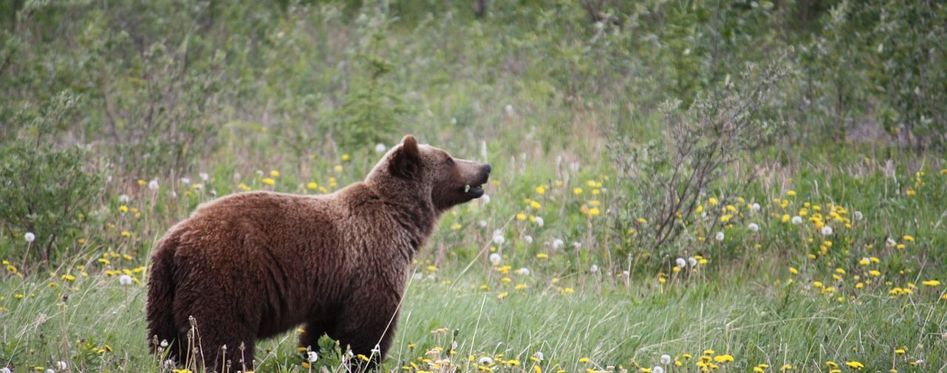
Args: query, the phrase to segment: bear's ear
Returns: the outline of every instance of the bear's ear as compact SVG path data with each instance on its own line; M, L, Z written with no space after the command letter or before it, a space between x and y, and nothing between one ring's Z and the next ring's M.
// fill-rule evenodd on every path
M409 179L415 177L421 165L420 152L416 139L411 135L406 135L402 141L401 147L393 153L389 165L389 170L393 175Z

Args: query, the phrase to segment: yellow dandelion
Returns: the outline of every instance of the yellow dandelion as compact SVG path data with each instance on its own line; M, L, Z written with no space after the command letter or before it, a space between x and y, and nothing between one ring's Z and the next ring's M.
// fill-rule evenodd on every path
M261 180L263 184L269 185L271 186L275 185L275 179L267 177L268 178L264 178Z
M864 364L860 362L856 361L846 361L846 365L850 368L854 370L860 370L864 368Z

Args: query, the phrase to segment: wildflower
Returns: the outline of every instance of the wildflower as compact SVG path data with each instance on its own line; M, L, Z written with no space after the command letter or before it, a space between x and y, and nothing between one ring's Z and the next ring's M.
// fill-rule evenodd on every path
M681 268L685 268L687 265L687 261L683 258L679 258L681 257L677 258L675 262L677 267Z
M781 366L780 371L788 371L793 369L794 368L793 365L789 364L785 364Z
M535 217L534 221L539 227L543 227L544 225L544 221L542 217Z
M527 218L526 214L524 212L520 212L516 214L516 219L519 221L525 221Z
M560 249L564 247L564 243L563 240L559 239L555 239L552 243L553 250L554 249Z
M131 198L127 195L125 194L123 194L119 196L119 201L122 203L129 203Z
M482 204L485 205L490 203L491 199L491 198L488 194L484 194L480 199Z
M798 225L802 223L803 221L802 217L798 216L793 216L791 219L791 223L795 225Z
M180 182L185 185L189 185L191 182L190 178L186 177L182 177L181 179L180 177Z
M862 212L858 211L856 211L853 213L853 217L855 221L859 221L863 220L864 216Z
M544 195L545 191L545 187L541 185L535 188L535 192L540 195Z
M854 370L860 370L865 367L863 366L865 365L860 362L856 361L847 361L845 364L850 368Z
M573 194L577 196L582 194L583 193L583 189L581 187L577 187L573 189Z
M119 277L119 281L120 285L124 286L128 286L132 284L133 280L132 280L131 276L124 274L120 276Z
M831 226L825 225L821 230L821 234L824 236L829 236L833 234L833 230Z
M597 216L600 214L600 210L597 208L594 207L588 210L588 215L591 217Z
M313 351L307 351L306 356L306 360L310 363L314 363L318 360L318 356L317 352Z
M914 241L914 237L910 235L905 235L902 237L903 241L908 242L912 242Z
M61 279L67 282L74 282L76 279L77 278L73 275L69 274L65 274L61 276Z
M941 282L935 279L930 280L922 281L922 284L929 287L936 287L941 285Z
M592 264L590 268L590 272L593 273L597 273L599 271L599 267L595 264Z
M24 238L28 243L32 243L35 239L35 234L31 232L27 232L24 234Z
M545 252L541 252L536 254L536 258L540 260L545 260L549 258L548 254L544 253Z
M64 361L59 361L55 364L58 370L63 370L67 369L68 366L66 362Z
M268 178L264 178L261 180L263 184L269 185L271 186L275 185L275 179L267 177Z
M710 197L708 200L708 204L712 206L716 206L719 202L717 198L713 197Z
M148 189L152 190L153 191L157 190L159 187L159 183L157 178L153 179L148 183Z
M579 363L581 363L586 364L590 362L590 359L587 357L582 357L579 359Z
M544 355L542 352L538 351L533 354L533 359L534 357L535 361L540 362L544 361Z
M715 238L718 241L723 241L725 237L724 233L722 231L716 233Z
M761 208L762 207L758 204L760 203L754 203L750 205L750 211L754 213L759 212Z
M665 373L664 368L660 366L654 366L651 370L652 373Z
M508 297L509 296L509 292L505 292L505 291L503 292L499 292L501 293L497 294L497 298L500 300L502 300Z
M733 356L728 354L723 354L725 355L718 355L713 358L715 362L720 363L733 362L734 360Z
M205 172L200 172L199 175L200 179L205 182L209 180L209 174Z
M492 358L485 356L478 359L478 364L480 365L484 365L489 366L494 364L494 360Z
M529 269L525 267L520 267L522 268L518 269L516 273L522 276L527 276L530 274L530 270Z
M333 169L335 173L341 173L343 170L343 166L339 164L336 164Z
M494 232L492 240L497 246L501 245L505 242L505 238L500 230L498 230Z
M495 266L499 265L501 262L501 255L497 253L491 253L489 257L489 261Z
M515 112L513 106L509 104L507 104L504 109L506 113L506 114L511 116L515 114Z
M663 354L662 356L661 354L660 360L661 364L666 365L670 364L671 362L671 356L667 354Z
M793 275L798 275L799 271L794 267L789 267L789 272Z
M755 223L749 223L748 225L748 229L752 232L758 232L759 230L759 226Z
M481 220L478 222L478 226L482 228L488 227L486 226L488 225L487 221L483 220Z
M691 267L696 267L698 264L698 262L696 258L694 257L689 257L688 259L688 263L690 266Z

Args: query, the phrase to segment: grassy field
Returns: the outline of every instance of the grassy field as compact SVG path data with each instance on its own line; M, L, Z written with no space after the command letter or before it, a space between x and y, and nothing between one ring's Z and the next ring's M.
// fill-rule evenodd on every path
M715 235L680 253L686 263L690 252L696 263L678 267L674 256L652 271L630 273L616 264L608 265L601 236L607 233L603 218L580 207L598 199L606 209L611 181L576 179L570 183L531 184L532 171L499 161L489 203L474 202L445 216L435 237L420 256L405 301L395 344L385 366L390 370L470 371L479 369L565 371L639 369L660 366L667 371L697 371L701 369L831 371L836 365L845 372L863 364L870 370L937 371L947 365L947 294L938 279L944 278L942 221L947 171L935 171L912 179L911 193L885 192L886 178L876 169L855 183L853 174L825 168L793 182L799 188L735 202L733 223L721 228L722 240ZM19 371L64 365L78 371L119 371L160 370L160 364L147 353L143 311L146 253L129 253L124 249L129 240L152 241L165 224L148 221L160 209L170 209L184 215L196 202L210 198L202 190L224 187L211 177L203 185L176 183L148 189L125 203L117 195L107 201L112 227L102 228L115 249L102 253L93 249L43 273L22 275L9 260L0 295L4 357ZM324 366L339 370L340 353L328 341L313 368L295 353L295 336L290 334L260 345L258 371L306 371ZM292 177L267 173L235 184L253 188L307 192L304 184L284 181ZM826 236L811 215L797 225L783 215L799 216L800 210L819 211L836 231ZM362 170L345 171L345 166L327 173L354 179ZM709 196L705 208L729 209L717 197ZM566 236L577 220L582 228L572 237ZM134 282L124 286L119 279L124 273ZM693 227L699 227L709 219L696 218ZM338 165L358 165L360 161L351 159ZM671 356L671 363L660 363L663 354ZM858 200L852 205L841 197Z
M937 2L681 1L491 1L485 15L476 16L467 2L329 1L243 2L156 0L152 1L13 1L0 4L0 285L0 372L190 372L149 355L144 316L149 255L158 237L205 201L240 191L265 190L304 194L328 193L361 180L382 154L408 132L459 157L489 162L494 167L486 197L444 213L433 237L417 255L392 349L382 366L385 371L424 372L947 372L947 139L944 5ZM256 372L343 372L352 357L326 337L312 363L296 350L296 331L258 344Z

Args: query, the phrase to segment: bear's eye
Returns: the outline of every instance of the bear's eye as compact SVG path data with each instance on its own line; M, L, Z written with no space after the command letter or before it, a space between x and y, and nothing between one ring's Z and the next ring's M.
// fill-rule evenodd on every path
M451 166L453 166L455 162L454 161L451 157L448 157L446 163Z

